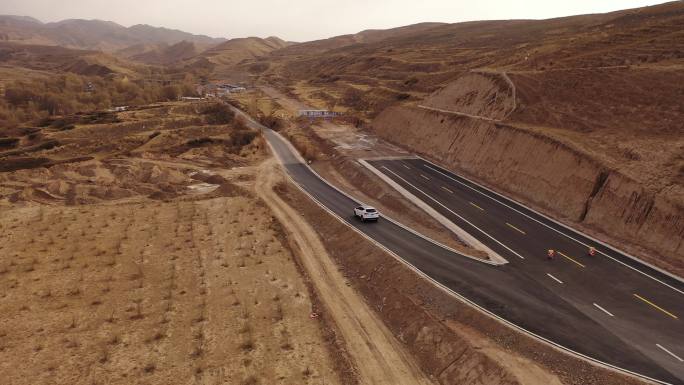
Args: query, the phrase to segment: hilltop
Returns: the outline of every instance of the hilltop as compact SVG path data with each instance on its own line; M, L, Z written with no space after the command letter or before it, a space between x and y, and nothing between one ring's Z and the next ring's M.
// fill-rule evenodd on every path
M25 44L31 44L54 45L77 49L99 50L110 52L141 44L166 44L171 45L184 41L190 42L203 48L222 43L225 39L192 34L177 30L146 25L136 25L129 27L125 27L110 21L73 19L50 23L43 23L33 18L20 16L0 15L0 40Z

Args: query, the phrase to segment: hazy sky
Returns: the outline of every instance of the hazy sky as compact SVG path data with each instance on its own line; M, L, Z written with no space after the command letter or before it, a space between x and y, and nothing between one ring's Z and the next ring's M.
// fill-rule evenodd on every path
M597 13L661 3L664 1L634 0L542 0L520 1L489 0L294 0L47 0L0 0L0 14L10 14L31 16L45 22L74 18L111 20L125 26L144 24L179 29L189 32L227 38L253 36L266 37L272 34L291 41L304 41L357 32L366 29L382 29L428 21L455 22L476 20L526 18L535 19L590 13Z

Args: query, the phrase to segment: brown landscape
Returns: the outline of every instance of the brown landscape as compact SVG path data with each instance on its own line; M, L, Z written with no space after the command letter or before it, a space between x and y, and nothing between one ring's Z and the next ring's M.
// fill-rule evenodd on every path
M298 43L274 37L221 39L144 25L129 27L93 19L46 23L28 17L0 16L0 314L0 382L10 384L522 384L634 384L646 383L572 356L510 328L450 296L315 204L289 180L254 122L234 112L236 107L286 137L317 172L337 186L432 239L475 259L488 259L356 161L363 157L421 155L677 276L684 272L684 2L674 2L640 9L554 19L419 24ZM329 109L342 115L329 121L311 121L297 116L300 109ZM245 92L204 98L210 84L240 84Z
M327 325L309 315L316 310L315 297L296 262L282 226L253 192L254 166L266 156L261 139L235 122L207 125L197 112L217 106L171 104L153 105L118 115L118 123L80 125L72 130L40 133L61 144L42 153L50 166L34 167L28 158L3 157L2 273L1 370L4 383L98 383L106 378L108 383L310 383L339 383Z

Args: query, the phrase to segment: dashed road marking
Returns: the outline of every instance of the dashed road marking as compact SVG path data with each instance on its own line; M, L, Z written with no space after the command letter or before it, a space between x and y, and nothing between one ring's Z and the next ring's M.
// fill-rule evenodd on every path
M538 223L543 226L580 244L586 247L590 247L590 245L583 242L568 234L553 227L548 224L529 215L488 194L493 192L489 191L486 193L463 182L427 164L423 164L424 167L433 171L453 181L462 185L467 188L496 202ZM669 284L619 260L597 249L597 252L612 260L657 282L683 295L684 291L680 290ZM503 196L499 194L502 199L508 199Z
M489 238L503 247L507 250L521 259L525 259L524 257L507 246L463 217L449 208L445 205L425 192L385 166L382 167L387 171L392 174L412 188L418 191L426 197L442 207L451 213Z
M403 163L402 162L402 166L407 169L412 169L410 167Z
M586 266L574 259L570 257L559 251L558 254L559 254L565 258L583 268L587 267Z
M506 225L519 232L523 234L524 235L526 235L526 232L507 222Z
M429 180L431 179L426 176L422 174L420 174L421 177L427 180Z
M672 352L661 345L660 344L656 344L656 346L670 355L676 359L680 362L684 362L684 359L681 358Z
M482 211L486 211L483 208L472 202L469 202L470 204L471 205Z
M593 303L593 305L605 313L612 317L614 317L614 315L599 305L595 303Z
M653 307L662 312L675 319L678 319L678 317L672 313L666 310L650 301L643 297L635 293L633 295L637 298Z
M450 193L453 194L453 191L449 189L446 187L442 186L441 188Z
M563 282L559 279L552 275L548 273L546 273L547 275L548 276L554 280L561 284L563 284Z

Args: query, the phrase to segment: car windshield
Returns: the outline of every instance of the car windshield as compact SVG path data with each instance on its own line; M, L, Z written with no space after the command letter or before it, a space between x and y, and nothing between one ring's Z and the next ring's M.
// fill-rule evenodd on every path
M377 211L374 209L366 209L366 212L369 212L372 213Z

